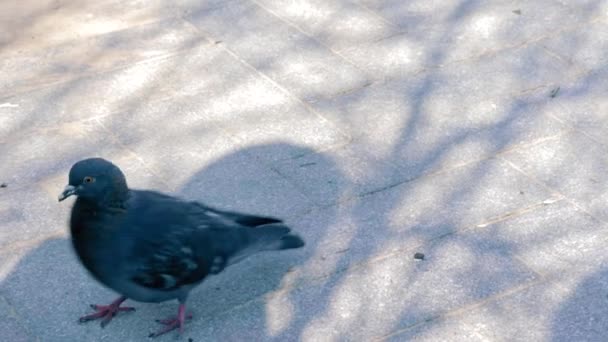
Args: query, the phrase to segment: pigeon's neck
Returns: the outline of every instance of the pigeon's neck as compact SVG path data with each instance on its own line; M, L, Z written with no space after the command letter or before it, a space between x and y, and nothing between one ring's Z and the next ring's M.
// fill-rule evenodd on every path
M131 195L130 190L126 189L122 191L114 191L106 193L102 198L97 198L93 199L80 196L78 197L77 201L79 201L82 208L88 208L94 211L106 209L126 209L126 203Z
M100 204L104 207L108 208L121 209L126 209L126 203L130 196L130 191L126 187L119 190L117 189L114 191L107 193L103 199Z

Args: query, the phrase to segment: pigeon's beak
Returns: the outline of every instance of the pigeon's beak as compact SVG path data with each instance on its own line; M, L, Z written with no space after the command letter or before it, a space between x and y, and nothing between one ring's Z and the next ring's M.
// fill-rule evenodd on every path
M71 185L67 185L64 190L58 197L58 201L62 201L70 196L75 194L77 189L75 186Z

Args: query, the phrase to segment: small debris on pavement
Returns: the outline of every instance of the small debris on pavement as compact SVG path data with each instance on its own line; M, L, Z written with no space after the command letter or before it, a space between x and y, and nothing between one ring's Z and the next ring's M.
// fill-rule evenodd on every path
M517 9L512 11L514 14L521 15L521 13L522 13L520 9Z
M5 188L9 185L6 183L1 183L0 186L0 188Z
M560 86L559 86L555 88L551 91L550 96L551 98L555 98L558 94L560 90Z
M524 195L524 191L520 191L520 195Z
M559 198L550 198L548 199L543 201L542 203L543 205L547 205L552 204L560 200Z
M414 258L418 260L424 260L425 256L423 253L418 252L414 254Z

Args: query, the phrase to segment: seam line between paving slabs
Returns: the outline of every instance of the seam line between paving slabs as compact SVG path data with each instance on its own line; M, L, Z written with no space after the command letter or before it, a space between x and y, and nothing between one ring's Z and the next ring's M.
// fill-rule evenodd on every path
M586 130L580 127L574 127L574 129L577 133L578 132L586 137L596 143L602 147L602 149L608 148L608 145L605 143L599 140L595 137L586 132Z
M596 143L604 148L608 148L608 144L604 142L599 140L595 137L587 132L584 128L580 127L574 120L560 117L552 113L547 113L551 118L559 122L568 127L570 131L578 132ZM598 70L591 69L579 68L573 63L569 63L576 67L580 71L572 75L573 78L586 77L590 76ZM557 106L564 111L568 110L563 103L559 102L558 101ZM569 62L558 55L554 58L560 59L568 64ZM538 88L546 88L549 86L539 86ZM551 53L549 49L547 51Z
M185 43L196 43L190 47L186 44L170 50L160 55L151 57L145 57L130 63L128 62L115 66L81 73L75 76L65 79L41 84L28 89L6 94L0 94L0 102L16 96L28 94L36 91L43 90L55 86L71 82L83 78L89 78L103 74L112 72L153 61L166 59L192 49L199 45L195 40L190 40ZM107 36L124 32L144 26L155 24L165 21L178 20L184 22L184 18L180 15L176 15L159 20L141 23L133 26L114 31L108 32L88 38L87 40ZM45 47L43 50L76 41L78 40L71 40ZM196 32L199 39L209 41L206 37L202 36L200 32Z
M402 29L396 24L384 17L382 14L375 10L362 3L360 3L360 0L355 2L351 1L350 2L350 3L360 8L369 13L378 19L395 29L395 31L403 33L404 32L406 32Z
M584 75L582 74L586 74L591 70L589 70L575 62L575 61L564 56L554 51L543 44L541 42L541 46L544 51L549 55L558 60L564 63L567 67L571 67L575 69L577 72L573 73L577 76Z
M362 73L367 79L367 73L354 63L340 53L341 50L336 50L330 47L323 42L316 38L313 34L308 32L303 29L298 25L283 17L271 10L267 8L255 0L249 0L264 11L268 13L287 25L295 29L310 39L314 41L327 50L340 58ZM357 89L360 87L356 87L353 89Z
M348 49L349 48L334 49L315 37L312 33L308 32L295 23L277 13L261 4L256 0L249 0L259 7L279 20L294 28L298 31L316 42L334 54L340 57L356 68L362 71L358 66L347 58L343 56L340 52ZM394 24L387 21L377 13L370 9L359 4L348 1L353 6L361 8L371 14L377 19L391 26L394 32L385 36L352 45L355 46L368 43L372 43L386 39L399 34L403 34L402 30L399 30L399 27Z
M555 189L554 189L542 181L524 171L516 164L507 159L502 156L497 156L508 164L514 169L535 183L544 188L550 192L558 195L562 197L569 203L586 214L599 222L604 224L608 224L608 221L598 217L582 206L575 200L570 197L563 194Z
M257 75L266 80L289 97L305 107L309 111L313 113L323 121L335 127L334 123L326 118L315 109L306 101L303 100L273 79L256 68L251 64L237 54L232 50L228 48L227 44L222 43L220 44L214 44L219 46L230 55L247 68L254 71ZM186 19L182 18L203 35L212 44L218 40L211 38L209 34ZM350 134L349 134L338 127L334 129L349 140L352 139Z

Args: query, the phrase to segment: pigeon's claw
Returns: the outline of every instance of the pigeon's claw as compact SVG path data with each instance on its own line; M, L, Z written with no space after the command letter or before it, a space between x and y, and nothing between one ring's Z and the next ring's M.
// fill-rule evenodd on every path
M121 297L108 305L98 305L92 304L91 306L96 312L79 318L79 322L83 323L89 321L99 319L101 318L101 326L102 328L106 326L118 312L122 312L135 311L135 308L131 307L120 307L120 304L126 300L126 297Z
M190 320L192 318L192 314L185 314L185 304L180 304L177 317L172 317L167 319L157 320L155 321L166 326L158 331L149 335L149 337L156 337L164 334L176 329L179 329L179 333L182 334L184 325L186 320Z

